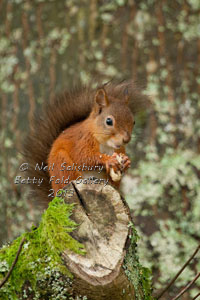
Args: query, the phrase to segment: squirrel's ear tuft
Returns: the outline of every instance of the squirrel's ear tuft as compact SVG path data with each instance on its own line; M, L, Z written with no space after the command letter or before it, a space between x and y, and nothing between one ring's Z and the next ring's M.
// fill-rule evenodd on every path
M95 101L101 108L109 105L109 101L105 90L104 89L100 89L98 90L97 91L95 97Z
M128 90L128 87L126 87L124 91L124 100L126 105L130 104L129 103L130 97Z

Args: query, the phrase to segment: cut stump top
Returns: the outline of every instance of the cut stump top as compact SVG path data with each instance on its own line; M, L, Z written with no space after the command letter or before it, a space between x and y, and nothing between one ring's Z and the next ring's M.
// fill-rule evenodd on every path
M84 244L86 251L86 255L85 256L72 253L67 250L62 254L69 270L83 280L93 285L105 285L111 283L119 274L125 253L125 246L128 236L129 229L128 225L130 221L128 209L121 198L120 194L112 187L110 185L104 186L100 184L79 184L71 183L67 188L73 189L75 194L70 198L66 196L64 200L68 203L75 203L75 207L73 212L72 219L79 225L72 235L75 239Z

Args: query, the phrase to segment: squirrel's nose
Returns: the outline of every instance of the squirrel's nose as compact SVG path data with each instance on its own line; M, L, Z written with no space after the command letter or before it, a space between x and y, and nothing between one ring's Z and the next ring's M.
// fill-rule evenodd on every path
M124 145L125 144L129 142L131 138L131 136L127 131L124 135L123 140Z

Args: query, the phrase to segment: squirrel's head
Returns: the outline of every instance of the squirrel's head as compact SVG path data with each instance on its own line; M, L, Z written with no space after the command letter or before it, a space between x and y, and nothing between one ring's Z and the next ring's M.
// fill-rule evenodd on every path
M95 118L95 122L93 130L95 138L97 139L100 144L108 146L114 149L118 149L126 144L130 141L131 137L132 130L134 125L134 119L130 109L128 106L129 98L127 91L124 94L124 98L123 100L116 98L107 95L106 91L102 88L97 91L95 96L93 109L91 113L91 117Z

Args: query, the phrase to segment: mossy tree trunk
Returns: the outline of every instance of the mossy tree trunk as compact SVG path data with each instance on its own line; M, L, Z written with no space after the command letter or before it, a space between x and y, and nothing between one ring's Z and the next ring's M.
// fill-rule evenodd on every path
M21 253L21 257L13 271L9 280L0 291L0 300L9 299L10 294L15 299L89 299L93 300L108 299L122 300L147 299L152 299L148 270L142 267L139 263L136 251L137 234L133 226L128 208L118 192L113 187L94 184L78 184L72 183L66 187L64 201L60 198L55 198L43 216L40 226L27 235L27 243ZM0 253L0 260L10 265L9 251L5 247ZM70 223L64 223L64 211L67 206L74 209L66 217ZM39 250L31 251L31 247L44 247L43 251L39 252L35 258L29 254ZM12 284L18 277L22 279L15 290ZM20 270L19 265L25 263L25 267ZM14 242L16 249L19 245ZM4 275L0 268L0 275ZM31 260L26 263L27 257ZM31 270L29 267L36 264ZM28 275L35 272L34 276ZM15 246L11 245L10 249ZM80 248L84 247L84 251Z

